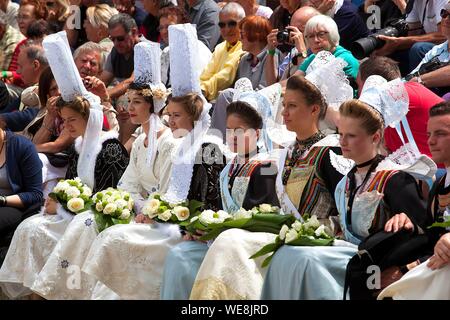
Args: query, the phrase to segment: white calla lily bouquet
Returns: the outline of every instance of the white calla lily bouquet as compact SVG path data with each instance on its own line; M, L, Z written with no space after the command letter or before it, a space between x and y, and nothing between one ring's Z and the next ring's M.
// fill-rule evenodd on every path
M92 202L91 195L92 197L92 190L86 185L82 183L80 178L76 177L78 178L72 179L60 180L49 195L53 199L59 202L64 209L68 212L72 214L77 214L90 209Z
M211 210L205 210L199 215L191 219L191 223L187 227L188 231L193 232L197 230L205 231L207 233L201 237L200 240L210 240L216 238L219 234L228 229L237 228L253 232L261 232L278 233L283 224L288 224L289 225L296 220L293 216L280 214L280 210L278 207L267 204L262 204L246 211L244 208L240 208L237 212L230 214L222 210L215 212Z
M134 214L133 207L135 203L128 192L109 187L108 189L96 193L93 197L93 203L92 208L94 212L97 225L100 232L109 227L116 224L128 224L132 219Z
M266 267L270 262L274 254L282 245L303 246L328 246L333 244L334 238L332 230L328 227L320 223L316 216L308 217L306 214L303 218L303 222L296 220L289 226L285 224L281 228L278 235L273 243L268 244L250 257L252 259L265 255L273 251L273 254L266 258L262 263L262 267Z
M178 224L183 227L189 224L189 220L193 215L198 215L199 211L203 204L200 202L195 200L187 201L180 203L170 203L162 199L160 194L156 193L152 193L149 197L142 209L142 213L152 219L158 222L163 223L173 223Z

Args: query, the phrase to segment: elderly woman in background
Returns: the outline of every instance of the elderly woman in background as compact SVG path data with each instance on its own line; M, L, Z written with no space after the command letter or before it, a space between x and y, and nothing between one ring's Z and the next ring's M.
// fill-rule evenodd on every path
M83 26L86 32L88 40L99 44L104 50L108 55L114 45L112 41L109 38L108 26L108 22L113 15L118 14L118 11L106 4L99 4L94 6L89 7L86 12L86 18L84 22Z
M270 23L266 18L258 16L248 16L239 23L239 27L241 31L241 35L242 49L248 52L241 57L237 72L236 80L245 77L251 80L253 89L260 89L266 86L266 81L264 72L267 55L267 37L271 30L272 29Z
M359 66L358 60L353 56L351 52L339 45L340 38L337 25L333 19L324 15L318 15L313 17L307 22L304 33L307 45L313 54L306 58L299 68L300 71L303 75L306 74L309 66L314 59L317 53L323 50L331 52L336 58L340 58L347 62L347 66L344 67L344 71L348 77L352 77L356 80Z

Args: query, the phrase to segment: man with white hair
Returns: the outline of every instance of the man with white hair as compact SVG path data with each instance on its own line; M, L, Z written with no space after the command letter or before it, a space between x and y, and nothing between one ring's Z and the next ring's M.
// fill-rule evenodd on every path
M245 12L239 4L232 2L224 6L220 12L219 19L220 34L225 41L216 46L211 60L200 76L201 88L205 97L209 100L213 100L218 97L219 92L231 86L234 82L239 62L243 53L240 38L239 22L245 17Z

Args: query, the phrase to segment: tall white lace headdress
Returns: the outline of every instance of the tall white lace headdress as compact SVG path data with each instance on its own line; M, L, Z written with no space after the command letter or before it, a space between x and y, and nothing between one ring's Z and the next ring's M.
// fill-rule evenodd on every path
M339 108L342 103L353 98L353 89L350 85L344 70L347 65L347 62L340 58L336 58L331 52L323 50L319 52L311 63L307 70L305 78L317 87L317 88L322 94L328 106L336 110Z
M234 88L235 92L233 96L233 101L242 101L247 103L256 110L263 120L263 126L258 143L259 149L263 152L267 152L272 150L272 136L267 132L269 122L271 125L275 117L275 111L281 98L281 85L277 83L258 91L253 90L251 82L248 78L241 78L236 81ZM273 141L273 142L278 143L278 141Z
M208 130L210 126L211 120L209 113L211 106L206 100L202 94L200 86L200 72L198 54L198 41L196 29L192 24L179 24L169 26L169 47L177 50L171 50L170 57L170 76L171 80L172 96L178 97L193 93L199 94L203 101L203 110L198 120L189 134L182 138L183 139L172 158L173 165L168 189L163 199L171 203L179 203L187 200L188 195L193 174L193 169L197 152L201 147Z
M134 50L134 74L135 78L134 83L141 85L147 86L149 87L140 91L143 96L152 96L154 110L149 119L150 123L150 127L148 135L148 149L147 164L153 164L157 150L157 137L158 131L163 127L159 117L159 112L164 108L169 92L161 81L161 52L160 45L157 43L149 41L143 41L135 45Z
M73 59L65 30L45 37L42 43L51 69L64 101L69 102L73 101L75 97L81 96L88 100L90 105L90 112L86 130L81 140L81 149L79 155L77 166L77 174L80 179L91 188L94 188L95 182L95 178L94 174L97 155L101 146L99 146L103 122L103 114L99 97L87 91L83 84L77 68Z
M366 79L359 100L364 102L380 113L384 121L385 128L389 126L395 128L403 144L398 150L396 150L381 162L376 169L377 171L385 169L387 170L391 169L403 170L421 179L432 177L437 169L436 165L430 158L425 155L421 154L415 143L405 116L409 110L409 100L408 93L403 83L400 78L389 81L378 75L372 75ZM404 124L408 139L407 144L401 129L400 123Z

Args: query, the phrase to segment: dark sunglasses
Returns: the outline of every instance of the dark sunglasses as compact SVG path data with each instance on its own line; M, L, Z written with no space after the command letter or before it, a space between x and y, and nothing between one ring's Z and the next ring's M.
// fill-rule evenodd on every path
M447 10L443 9L442 9L440 13L441 18L443 19L447 18L450 14Z
M126 38L126 36L116 36L118 37L109 36L110 40L113 42L117 41L120 42L124 41Z
M54 2L46 2L46 6L49 8L52 8L56 6L56 3Z
M230 27L228 28L233 28L237 26L237 21L231 20L227 22L219 22L218 25L220 28L224 28L226 26Z

